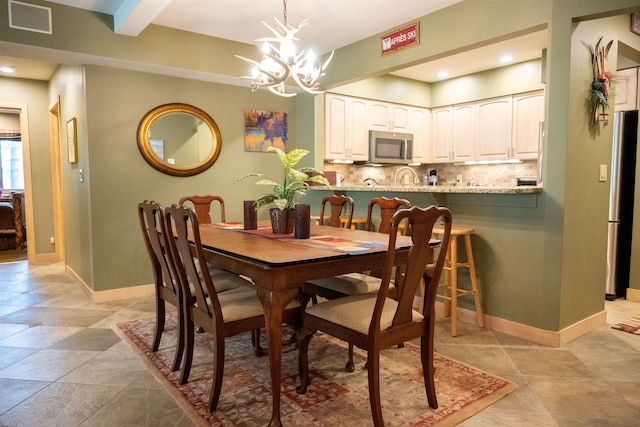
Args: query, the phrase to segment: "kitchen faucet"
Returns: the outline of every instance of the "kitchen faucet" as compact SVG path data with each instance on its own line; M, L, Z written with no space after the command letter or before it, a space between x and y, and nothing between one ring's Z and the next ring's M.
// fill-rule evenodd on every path
M417 174L411 167L407 166L404 166L397 169L394 175L394 187L397 186L397 179L400 174L400 172L405 171L409 171L413 176L414 185L415 184L419 184L419 178Z
M379 184L374 178L370 177L369 177L365 179L364 178L363 183L367 183L368 181L372 181L373 185L374 186L378 186ZM368 184L366 185L370 185L372 184Z

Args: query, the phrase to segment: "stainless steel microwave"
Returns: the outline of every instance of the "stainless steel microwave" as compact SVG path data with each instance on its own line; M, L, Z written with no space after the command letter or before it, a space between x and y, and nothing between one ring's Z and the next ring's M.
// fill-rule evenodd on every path
M381 131L369 130L369 163L394 164L407 164L412 163L413 159L413 134Z

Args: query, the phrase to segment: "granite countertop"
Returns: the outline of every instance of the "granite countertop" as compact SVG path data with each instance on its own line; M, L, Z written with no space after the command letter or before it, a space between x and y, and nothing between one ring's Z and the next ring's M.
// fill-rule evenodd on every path
M542 192L542 186L514 186L510 187L484 186L423 186L419 185L411 186L396 186L374 185L369 186L363 185L342 185L340 186L314 186L310 187L311 190L354 191L400 192L452 193L465 194L529 194Z

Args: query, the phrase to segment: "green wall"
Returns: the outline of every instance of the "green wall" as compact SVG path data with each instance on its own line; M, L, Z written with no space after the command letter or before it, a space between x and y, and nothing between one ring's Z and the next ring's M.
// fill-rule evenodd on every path
M251 108L288 112L290 143L294 147L301 131L298 127L296 99L271 96L265 92L253 93L244 88L87 65L85 72L88 140L81 145L88 154L84 167L88 178L84 185L90 189L87 208L94 260L92 286L95 291L151 283L151 278L137 217L137 203L145 199L154 200L164 205L177 203L181 196L193 194L217 194L225 199L227 220L242 220L242 201L247 198L260 196L262 190L250 180L235 182L240 177L251 172L266 173L279 179L279 161L273 153L250 153L244 151L244 109ZM175 177L166 175L150 167L140 154L136 143L136 129L143 116L154 107L171 102L189 103L207 112L216 122L220 129L222 140L221 152L215 164L204 173L191 177ZM78 261L71 255L67 262L72 266Z
M91 172L87 167L90 153L87 148L89 137L87 122L87 113L84 82L85 78L83 67L73 66L59 66L50 80L49 91L49 98L52 105L60 99L61 144L60 152L64 207L65 263L90 286L93 282L93 259L94 248L92 243L90 201L92 195L90 186ZM76 117L78 156L78 163L68 163L68 154L66 150L67 132L66 123ZM84 175L84 182L80 182L80 173L81 169Z

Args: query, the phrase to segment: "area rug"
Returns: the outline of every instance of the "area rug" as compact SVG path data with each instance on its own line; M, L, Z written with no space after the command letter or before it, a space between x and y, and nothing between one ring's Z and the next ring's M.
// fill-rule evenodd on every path
M210 413L206 409L211 383L211 339L207 333L197 334L193 365L188 384L179 385L179 372L170 372L170 366L173 359L176 328L175 318L169 317L158 352L151 352L155 318L146 318L118 324L114 329L140 356L152 373L185 411L196 425L229 426L263 426L269 423L271 412L271 401L268 357L254 357L249 334L241 334L226 341L225 370L221 396L217 411ZM439 408L434 410L428 406L421 370L419 346L407 343L404 348L393 348L384 351L381 357L381 391L385 424L391 426L453 426L479 412L516 389L517 385L457 361L435 354L436 375L435 380ZM368 396L367 375L364 367L365 353L355 349L356 372L348 373L343 370L347 355L346 344L319 332L311 341L309 352L311 375L311 383L305 395L298 395L295 390L297 379L297 350L291 342L283 344L282 370L283 384L281 405L282 423L287 426L372 426Z
M640 316L635 316L627 320L616 324L612 326L613 329L622 330L620 331L628 332L633 334L640 335Z

